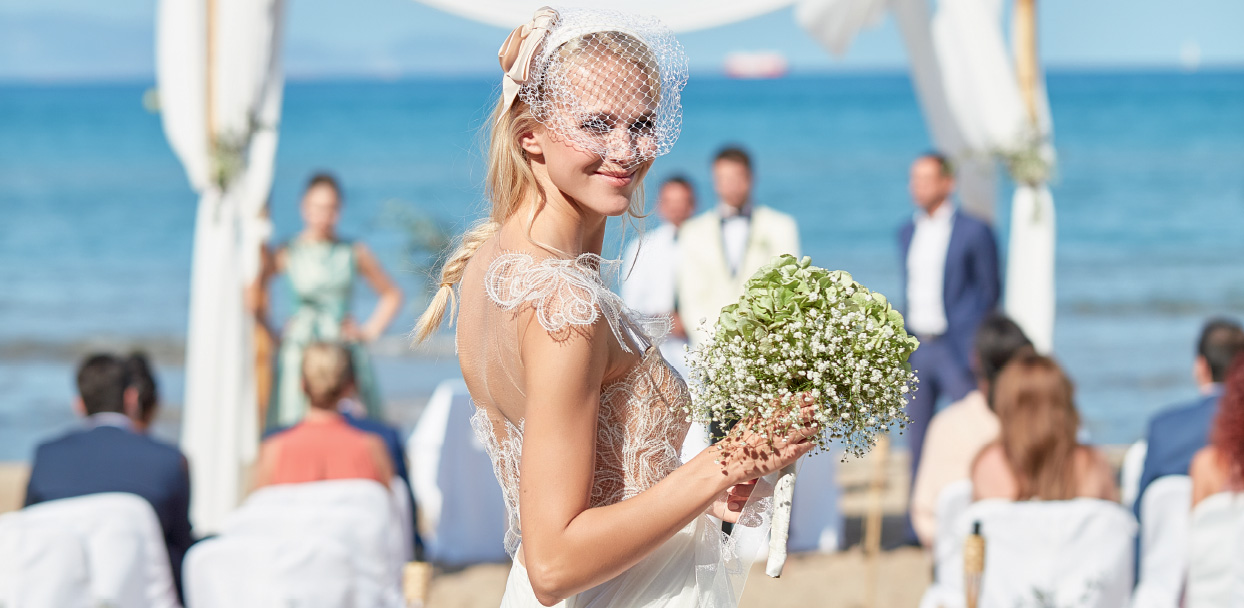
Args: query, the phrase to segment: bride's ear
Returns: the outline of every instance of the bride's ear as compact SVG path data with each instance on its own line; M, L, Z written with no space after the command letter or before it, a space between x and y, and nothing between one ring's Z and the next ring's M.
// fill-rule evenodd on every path
M543 148L541 139L534 130L522 134L519 139L520 146L528 156L539 155L543 155Z

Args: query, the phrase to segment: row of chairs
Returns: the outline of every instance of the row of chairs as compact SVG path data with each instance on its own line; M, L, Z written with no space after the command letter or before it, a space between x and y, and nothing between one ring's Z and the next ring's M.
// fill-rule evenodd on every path
M948 486L939 497L934 582L922 599L921 608L956 608L965 606L964 543L978 522L987 545L979 606L1075 606L1089 608L1198 608L1216 606L1244 606L1244 497L1226 493L1210 497L1190 512L1192 482L1185 476L1168 476L1155 481L1145 493L1141 505L1141 526L1128 510L1112 502L1089 499L1044 502L972 501L972 484L966 480ZM1134 539L1140 533L1139 579L1133 587Z

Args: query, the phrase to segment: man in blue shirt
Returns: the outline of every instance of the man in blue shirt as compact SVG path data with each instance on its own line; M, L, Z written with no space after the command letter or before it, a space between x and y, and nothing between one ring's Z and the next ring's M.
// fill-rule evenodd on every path
M135 420L139 418L138 400L123 361L111 355L98 354L89 357L80 365L77 375L78 396L74 408L85 418L83 427L37 447L25 498L26 505L99 493L122 492L140 496L151 504L161 525L174 579L180 591L182 558L193 541L189 519L190 485L187 461L178 449L134 431Z
M1207 444L1212 421L1217 411L1219 398L1222 392L1221 383L1233 358L1244 350L1244 330L1236 322L1224 319L1213 319L1205 325L1199 338L1193 374L1201 394L1196 400L1166 409L1152 418L1147 435L1147 451L1136 499L1133 508L1138 517L1141 502L1146 488L1159 477L1170 475L1187 475L1193 455Z

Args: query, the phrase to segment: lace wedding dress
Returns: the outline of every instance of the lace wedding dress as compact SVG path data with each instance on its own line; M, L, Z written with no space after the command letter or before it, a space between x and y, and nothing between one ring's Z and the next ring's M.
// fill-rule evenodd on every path
M590 503L593 507L625 501L651 487L680 465L679 450L689 426L684 409L689 396L686 386L655 348L669 326L664 319L643 318L629 311L608 288L604 277L616 272L619 263L586 253L574 259L544 258L502 249L496 236L481 247L468 266L460 288L461 299L458 326L458 348L463 370L477 410L471 423L488 451L505 498L510 523L504 545L513 558L521 545L518 497L525 403L519 347L525 331L557 332L598 323L607 323L624 351L637 355L637 362L621 377L605 382L600 391L595 467ZM768 529L763 501L755 501L747 507L733 538L721 534L718 522L705 515L697 518L651 554L615 578L561 602L567 608L640 607L736 607L749 564L738 555L752 558ZM508 579L502 607L539 607L522 562L516 558ZM540 326L519 323L532 311Z

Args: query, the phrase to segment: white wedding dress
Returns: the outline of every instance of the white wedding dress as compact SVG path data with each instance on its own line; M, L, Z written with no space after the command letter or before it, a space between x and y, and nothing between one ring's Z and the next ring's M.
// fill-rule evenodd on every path
M685 384L661 356L656 345L669 327L664 319L643 318L629 311L601 277L617 270L618 263L587 253L572 259L534 256L501 248L495 236L474 255L461 282L458 342L460 361L477 409L472 423L479 438L487 447L506 501L510 524L504 543L513 558L521 545L518 495L525 403L519 347L524 331L561 332L596 323L607 323L625 351L639 355L629 372L601 386L596 444L595 474L590 501L593 507L616 503L638 495L680 466L679 450L689 426L683 409L690 397ZM737 607L750 560L767 532L767 500L754 500L744 511L742 525L736 525L734 537L723 536L717 522L706 515L697 518L651 554L615 578L560 602L565 608L644 607ZM506 607L540 607L522 563L515 559L501 606ZM523 312L533 312L540 325L526 330L520 319L531 319Z

